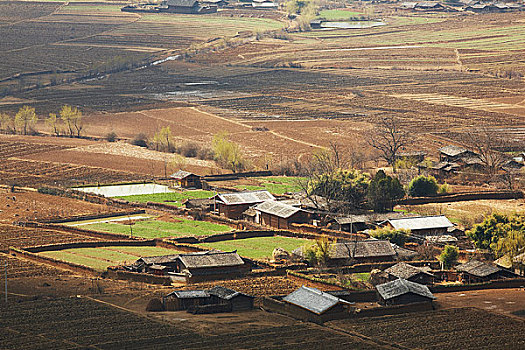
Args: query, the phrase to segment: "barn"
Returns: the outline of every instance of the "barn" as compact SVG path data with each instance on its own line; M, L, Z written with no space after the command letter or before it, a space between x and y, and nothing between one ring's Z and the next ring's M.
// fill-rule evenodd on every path
M383 271L389 276L390 280L400 279L404 279L409 281L427 285L433 284L434 280L434 275L429 272L431 270L428 268L424 268L413 266L404 262L400 262Z
M435 298L427 286L403 279L398 279L393 281L382 284L376 286L376 290L378 297L379 303L383 305L395 305L425 302L432 302Z
M265 190L261 190L259 191L251 191L232 193L219 194L214 197L215 201L215 207L219 214L232 219L240 219L245 211L252 206L267 201L275 201L275 198L272 194Z
M289 312L297 318L320 323L329 320L347 317L350 307L350 303L344 300L330 294L311 287L302 286L282 299L287 304Z
M391 229L401 229L410 230L412 234L421 235L447 235L448 229L454 227L454 226L445 215L439 215L437 216L424 216L395 219L389 219L380 224L381 227L387 227Z
M266 201L257 205L253 208L256 214L255 217L255 222L264 225L273 227L279 229L290 229L292 223L308 223L310 219L310 213L296 207L276 201Z
M175 261L176 265L174 272L168 274L174 281L179 281L191 283L202 281L233 278L241 276L250 271L251 267L234 251L230 252L209 251L205 252L188 253L178 255Z
M196 306L201 305L207 305L210 301L211 295L207 291L201 290L184 290L180 291L174 291L163 297L163 303L165 311L172 311L187 310Z
M224 304L229 305L229 309L234 312L239 311L249 310L253 309L254 303L254 297L222 286L216 286L208 291L212 299L212 303L217 304Z
M199 189L202 188L202 184L201 177L192 173L180 170L169 176L172 181L173 181L173 185L184 188L195 188Z

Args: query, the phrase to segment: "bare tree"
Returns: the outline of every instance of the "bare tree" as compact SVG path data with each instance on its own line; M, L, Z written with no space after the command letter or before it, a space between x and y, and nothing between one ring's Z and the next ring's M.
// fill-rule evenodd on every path
M380 155L388 164L393 166L399 154L411 140L410 134L406 131L401 129L399 119L393 116L388 116L381 119L378 124L373 130L368 140L369 145L378 151L379 151Z
M507 158L504 153L500 151L506 146L506 142L503 136L497 130L484 127L483 128L466 133L466 138L469 148L475 153L489 175L494 175L500 170L507 160Z

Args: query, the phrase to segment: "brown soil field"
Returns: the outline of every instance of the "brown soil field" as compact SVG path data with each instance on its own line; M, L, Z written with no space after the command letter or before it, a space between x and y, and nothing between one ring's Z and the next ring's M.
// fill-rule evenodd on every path
M390 343L395 343L407 348L434 349L522 349L525 343L525 335L522 331L525 326L525 321L492 313L474 308L457 308L392 316L376 317L353 320L332 321L328 323L329 327L352 332L356 332Z
M11 282L14 279L30 279L36 277L55 277L72 274L67 270L58 269L45 264L38 263L6 254L0 252L0 265L3 269L6 263L8 264L8 277Z
M466 305L493 312L508 315L512 315L513 312L525 310L525 290L522 288L514 288L514 289L482 290L464 292L444 293L437 294L439 303L443 307L462 307Z
M0 251L7 251L11 246L19 248L30 247L40 245L64 243L90 241L96 241L100 239L91 237L58 231L43 229L35 229L3 224L0 224Z
M11 194L10 189L0 189L0 222L9 223L17 221L36 221L55 218L65 218L73 216L109 213L114 213L120 211L116 208L68 198L42 194L35 192L25 192L17 191Z

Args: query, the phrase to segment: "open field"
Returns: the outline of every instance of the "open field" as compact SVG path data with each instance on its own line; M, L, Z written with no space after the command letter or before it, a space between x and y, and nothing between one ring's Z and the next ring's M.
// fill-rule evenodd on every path
M115 213L121 210L115 208L73 199L42 194L35 192L9 192L5 189L0 189L0 222L11 223L15 221L35 221L60 218L61 219L73 216L94 214L111 213Z
M227 241L198 244L207 249L216 249L224 251L229 251L236 250L239 255L250 258L271 258L273 250L279 247L284 249L289 252L295 249L311 242L310 240L304 239L276 236L271 237L262 237L242 239L238 239Z
M207 198L212 197L215 193L211 191L199 190L188 190L186 191L164 193L141 195L123 196L115 197L127 200L133 202L139 202L143 203L148 202L154 202L161 203L166 202L173 205L178 206L182 206L182 201L183 203L186 199L203 198Z
M301 186L298 184L299 178L282 176L275 176L271 177L265 177L250 179L242 179L240 184L233 186L242 190L268 190L270 193L280 195L289 192L297 192L301 191ZM242 182L246 182L248 184L243 184Z
M522 331L525 326L525 322L517 319L499 315L473 308L459 308L392 316L378 317L355 320L346 320L329 322L330 327L359 333L391 343L392 342L408 348L435 349L521 349L525 344L525 335ZM495 328L490 325L497 325Z
M0 251L7 251L11 246L21 248L41 245L76 242L94 241L98 241L99 239L91 237L58 231L43 229L39 229L27 228L10 225L0 224Z
M191 329L180 322L169 324L165 322L158 322L152 319L84 298L59 298L54 300L30 301L10 305L0 310L1 325L6 331L0 335L0 343L3 349L38 348L71 349L91 346L101 349L171 349L175 348L194 349L203 349L213 347L233 349L289 349L306 346L313 348L335 349L343 346L355 349L379 349L384 348L374 343L321 328L317 326L305 324L288 324L287 318L261 316L266 322L266 326L258 327L243 326L244 321L230 327L230 331L219 335L200 334L197 329ZM184 312L184 317L192 317Z
M171 217L168 221L164 221L155 219L149 220L142 220L134 221L132 226L133 236L147 238L181 237L184 236L199 236L216 234L226 232L232 230L229 226L202 221L198 221L190 219ZM114 233L130 234L130 226L123 222L116 222L112 223L98 223L81 226L84 228Z
M38 263L21 258L15 257L4 253L0 253L0 265L3 269L6 263L8 264L8 279L19 278L31 278L45 276L53 277L65 275L68 275L72 272L65 270L60 269L44 264Z
M40 255L83 265L88 266L101 271L105 271L108 266L114 266L126 263L127 264L132 263L141 257L146 256L157 256L181 253L176 250L158 247L147 247L109 246L98 248L76 248L57 251L49 251L40 253Z

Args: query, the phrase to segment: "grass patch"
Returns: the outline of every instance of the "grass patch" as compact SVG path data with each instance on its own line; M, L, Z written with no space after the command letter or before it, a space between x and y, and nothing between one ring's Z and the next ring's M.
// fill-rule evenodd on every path
M132 226L133 236L145 238L154 238L175 237L190 236L211 235L230 231L232 229L229 226L202 221L198 221L187 219L181 219L177 218L178 222L168 222L157 220L152 220L138 221ZM109 223L97 223L81 226L84 228L113 233L130 234L130 229L129 225L117 222L111 222Z
M151 194L124 196L113 197L118 198L133 202L138 202L143 203L147 202L168 203L177 206L181 206L183 201L187 199L204 198L208 198L214 195L215 193L211 191L199 190L187 190L189 191Z
M250 258L270 258L274 249L279 247L284 249L289 252L312 241L309 240L296 238L275 236L273 237L262 237L232 240L219 242L205 243L200 245L208 249L217 249L227 251L237 250L237 254Z
M351 276L352 279L364 282L369 282L370 280L370 273L353 273Z
M132 262L143 256L153 256L175 254L179 253L178 251L171 249L150 246L146 247L109 246L98 248L78 248L56 251L42 252L40 255L60 260L78 264L88 266L100 271L106 270L108 266L112 266Z
M324 10L320 12L317 18L322 18L328 20L341 20L345 19L347 20L351 17L360 17L365 15L362 13L337 9L333 9L335 10Z

